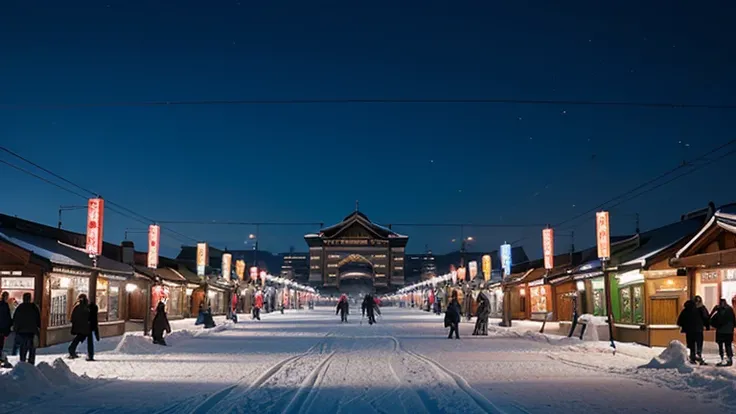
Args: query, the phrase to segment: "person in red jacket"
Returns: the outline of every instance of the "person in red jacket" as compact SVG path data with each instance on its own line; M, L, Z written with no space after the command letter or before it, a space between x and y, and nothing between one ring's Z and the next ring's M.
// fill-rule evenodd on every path
M260 310L262 309L264 301L263 294L261 290L257 290L259 291L255 294L254 309L254 318L260 321Z

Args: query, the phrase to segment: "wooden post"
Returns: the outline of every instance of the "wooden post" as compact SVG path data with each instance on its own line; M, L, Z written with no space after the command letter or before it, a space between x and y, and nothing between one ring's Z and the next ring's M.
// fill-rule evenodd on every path
M610 277L610 273L608 269L607 262L606 260L602 260L601 262L604 275L604 289L606 296L606 304L608 320L610 342L611 346L614 350L615 355L616 348L614 340L613 329L614 317L613 319L612 311Z

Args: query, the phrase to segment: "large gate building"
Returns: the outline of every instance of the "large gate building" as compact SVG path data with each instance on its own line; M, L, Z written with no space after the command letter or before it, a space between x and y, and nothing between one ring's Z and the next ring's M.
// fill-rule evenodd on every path
M324 288L332 288L342 291L364 292L371 291L387 291L391 287L404 286L404 264L405 248L409 237L395 233L389 229L371 222L363 213L356 211L337 224L323 229L317 234L307 234L305 239L309 247L309 282Z

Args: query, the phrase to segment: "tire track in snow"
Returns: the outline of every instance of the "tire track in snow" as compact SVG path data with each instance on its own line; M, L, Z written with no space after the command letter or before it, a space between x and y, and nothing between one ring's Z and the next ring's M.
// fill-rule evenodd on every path
M473 402L476 407L481 411L490 414L505 414L505 411L501 409L487 399L470 385L466 379L441 365L433 360L403 347L397 338L391 337L395 341L399 348L400 352L405 354L419 362L439 377L445 377L450 386L457 389L469 399ZM426 407L432 401L427 401L430 397L425 390L415 390Z
M261 375L246 388L238 399L245 398L249 394L272 378L287 365L294 363L308 356L313 355L316 350L319 349L319 354L324 354L326 347L326 341L331 334L329 332L321 341L311 347L306 352L286 358L273 365ZM190 412L190 414L204 414L216 409L215 412L229 412L237 402L230 403L227 410L216 407L222 404L235 389L244 385L249 377L249 373L240 378L237 382L224 388L208 397Z

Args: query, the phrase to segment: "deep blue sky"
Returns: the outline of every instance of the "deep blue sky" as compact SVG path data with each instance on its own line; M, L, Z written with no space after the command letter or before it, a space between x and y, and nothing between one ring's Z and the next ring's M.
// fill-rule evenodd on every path
M732 1L698 2L646 1L372 2L262 1L54 1L6 0L0 3L0 104L60 104L160 100L357 98L479 98L574 99L729 104L736 98L736 7ZM160 220L321 221L332 224L351 212L358 198L362 211L377 222L555 223L586 210L734 137L735 111L513 105L357 105L34 108L0 108L0 143L40 164L139 213ZM614 233L632 232L637 211L644 229L668 223L712 200L718 204L736 200L733 183L724 177L735 172L733 157L611 210ZM0 164L0 211L54 225L59 205L76 205L83 200ZM494 250L501 242L529 235L525 245L531 257L540 255L540 228L524 229L468 229L480 249ZM177 231L230 248L242 248L250 227L174 226ZM449 251L457 229L397 228L411 237L409 250ZM315 228L261 228L261 247L272 250L304 249L303 234ZM107 212L106 240L119 243L125 229L143 225ZM593 244L593 215L587 216L576 230L578 247ZM84 212L66 212L66 228L83 231ZM167 238L165 253L175 254L179 241ZM142 248L145 235L131 237ZM0 159L19 163L2 153Z

